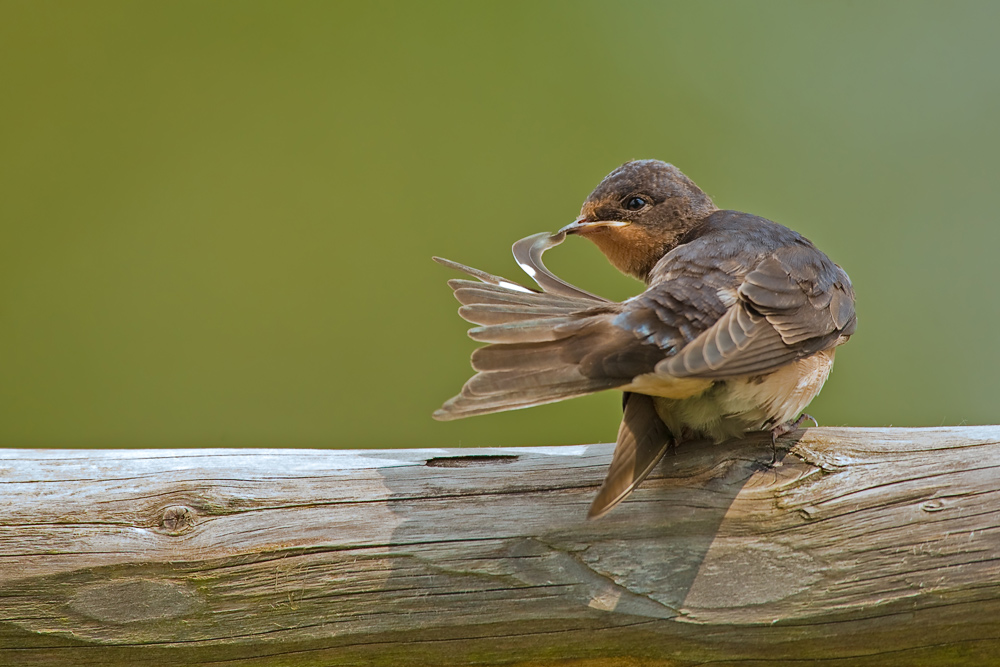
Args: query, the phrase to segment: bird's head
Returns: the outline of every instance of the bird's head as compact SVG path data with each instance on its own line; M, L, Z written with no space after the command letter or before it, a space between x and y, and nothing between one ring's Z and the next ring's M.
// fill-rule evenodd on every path
M586 237L595 243L617 269L644 281L656 262L677 245L679 238L717 209L709 197L675 166L656 160L639 160L626 163L607 175L585 201L579 218L559 231Z

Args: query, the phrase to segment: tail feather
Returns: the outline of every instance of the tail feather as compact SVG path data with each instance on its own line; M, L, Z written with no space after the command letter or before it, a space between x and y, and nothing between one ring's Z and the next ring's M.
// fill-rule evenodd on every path
M529 369L520 368L482 373L477 373L463 386L462 394L472 397L484 397L499 394L509 394L517 392L524 396L539 392L544 393L548 388L579 383L587 380L575 366Z
M549 249L562 243L565 239L565 232L550 234L544 232L521 239L513 245L512 250L515 260L545 292L600 303L608 303L608 300L583 290L564 281L550 272L542 261L542 255Z
M559 317L550 317L475 327L468 331L469 337L480 342L508 344L534 343L564 339L585 328L588 322L572 315Z
M562 316L571 314L576 311L574 306L540 306L501 304L479 304L465 305L459 309L459 313L466 321L481 325L496 325L537 319L548 316Z
M471 357L471 364L474 370L483 372L541 368L551 367L555 364L563 362L565 355L564 347L558 341L552 342L498 345L490 345L474 350ZM572 363L573 359L567 359L564 363Z
M456 289L454 293L456 299L463 305L485 304L498 305L513 305L538 308L571 308L577 310L581 310L594 305L567 298L555 297L551 295L521 293L496 287L483 285L487 289L473 288L463 286ZM471 281L450 281L466 283Z
M464 392L446 401L442 407L433 413L433 417L440 421L448 421L468 417L531 407L560 401L593 393L602 389L608 389L613 387L595 387L593 381L586 379L577 382L545 387L538 387L532 390L520 390L484 396L466 395Z
M461 393L448 401L434 415L435 419L446 420L521 408L559 401L627 384L632 379L584 375L581 361L593 350L594 335L605 328L614 306L580 291L564 290L560 293L536 292L507 279L450 261L434 258L441 264L464 272L481 282L453 278L449 283L462 306L458 314L476 326L468 331L472 339L490 344L474 351L471 364L477 372L464 386Z
M656 411L654 398L643 394L626 393L623 418L620 427L616 446L606 478L591 506L588 517L592 519L602 516L627 497L653 469L674 442L673 436Z
M500 286L530 293L534 291L511 280L471 267L453 261L438 257L431 257L434 261L446 267L454 269L465 273L478 279L483 283L496 286Z

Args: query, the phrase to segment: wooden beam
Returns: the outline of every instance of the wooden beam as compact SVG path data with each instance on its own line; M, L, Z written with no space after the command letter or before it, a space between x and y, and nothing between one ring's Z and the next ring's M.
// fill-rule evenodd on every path
M612 445L496 449L326 450L0 450L0 665L415 665L478 664L569 665L814 664L847 665L993 665L1000 660L1000 426L927 429L808 429L779 442L776 465L769 439L684 445L666 460L630 499L601 520L586 521L585 513L610 460Z

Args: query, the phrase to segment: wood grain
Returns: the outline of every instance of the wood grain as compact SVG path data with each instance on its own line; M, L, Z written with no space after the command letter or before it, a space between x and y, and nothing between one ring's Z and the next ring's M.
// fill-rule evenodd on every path
M668 458L627 502L599 521L586 521L586 510L609 464L612 445L537 448L373 450L0 450L0 665L580 665L1000 665L1000 426L930 429L808 429L780 441L775 465L769 439L686 445Z

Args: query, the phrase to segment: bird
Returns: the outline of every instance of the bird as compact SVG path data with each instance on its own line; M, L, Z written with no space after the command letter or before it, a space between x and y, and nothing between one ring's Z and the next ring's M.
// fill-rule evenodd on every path
M603 516L627 497L672 447L695 440L722 441L768 430L774 439L798 427L807 415L801 414L829 377L836 349L856 332L855 292L847 273L801 234L767 219L739 211L719 209L704 191L672 164L653 159L626 162L606 176L584 201L579 217L553 234L539 233L513 244L514 259L538 285L537 289L439 257L435 261L475 278L449 280L464 319L475 325L467 334L474 340L488 344L473 351L470 362L476 374L432 416L443 421L534 406L608 390L623 391L623 414L609 471L588 512L589 519ZM542 264L542 253L574 235L592 241L616 269L645 283L644 292L620 302L607 300L559 279Z

